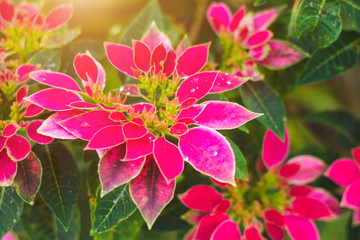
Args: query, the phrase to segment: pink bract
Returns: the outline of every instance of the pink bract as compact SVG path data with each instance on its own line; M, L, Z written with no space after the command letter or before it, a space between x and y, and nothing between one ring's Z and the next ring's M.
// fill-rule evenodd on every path
M187 134L181 136L179 142L179 147L181 152L184 157L185 161L189 162L194 168L203 173L210 176L219 181L235 185L234 177L235 173L235 157L232 149L226 138L214 130L202 127L197 127L189 130Z
M179 195L179 199L188 207L195 210L201 211L208 212L212 210L219 204L222 199L222 195L213 188L209 186L205 185L196 185L184 193Z
M279 165L285 161L286 157L287 156L289 151L290 145L289 135L287 129L285 132L285 137L284 141L283 141L270 130L268 130L265 134L263 142L262 157L264 164L268 169Z

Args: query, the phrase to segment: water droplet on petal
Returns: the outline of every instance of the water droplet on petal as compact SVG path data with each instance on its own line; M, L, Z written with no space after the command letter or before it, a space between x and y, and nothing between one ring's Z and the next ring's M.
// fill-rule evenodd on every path
M194 87L193 89L190 90L191 93L194 93L195 91Z
M189 159L189 157L188 156L184 156L183 160L184 158L184 161L188 161Z
M226 81L226 84L229 85L231 84L231 81Z
M214 152L213 155L216 156L218 155L218 152Z

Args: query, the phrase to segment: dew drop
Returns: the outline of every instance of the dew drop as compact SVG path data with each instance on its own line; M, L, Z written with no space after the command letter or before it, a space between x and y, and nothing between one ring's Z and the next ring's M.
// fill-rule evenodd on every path
M184 156L183 160L184 158L184 161L188 161L189 159L189 157L188 156Z
M195 91L194 87L193 89L190 90L191 93L194 93Z
M229 85L231 84L231 81L226 81L226 84Z
M218 152L214 152L213 155L213 156L217 156L218 154Z

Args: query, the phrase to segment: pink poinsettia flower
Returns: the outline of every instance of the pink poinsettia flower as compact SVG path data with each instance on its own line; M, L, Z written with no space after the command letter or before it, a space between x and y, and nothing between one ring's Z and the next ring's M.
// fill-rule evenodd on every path
M253 80L261 80L263 77L257 68L257 64L273 69L281 69L294 64L304 58L304 53L300 51L286 42L272 39L273 33L267 29L278 16L283 8L276 8L270 9L254 14L250 13L246 14L246 7L242 6L233 16L228 6L224 3L211 3L207 11L207 18L214 31L224 40L230 42L238 47L236 50L239 56L237 70L237 75L249 77Z
M335 183L345 188L345 190L343 193L341 201L340 206L352 209L354 210L353 217L353 225L360 225L360 199L359 195L360 187L360 148L353 148L352 153L353 159L349 158L341 158L332 163L329 167L325 174L328 178L332 179Z
M5 87L14 86L22 86L16 91L15 101L12 105L12 112L8 115L12 117L0 121L0 166L1 164L0 173L0 186L11 186L17 171L17 162L25 159L29 154L31 150L31 146L29 140L18 133L21 131L26 131L28 139L41 144L47 144L51 142L53 138L39 134L37 131L43 120L37 120L27 121L24 117L34 116L40 113L44 109L35 107L34 107L23 100L27 94L29 86L22 84L28 80L30 72L35 69L35 66L29 65L20 65L14 73L6 69L0 77L1 80L0 87L3 91ZM12 100L14 96L10 96Z
M211 187L206 185L196 185L184 193L179 195L179 199L183 202L182 203L192 210L183 215L184 219L194 226L186 236L185 240L193 240L197 239L206 240L220 240L224 239L233 240L241 240L241 233L238 224L232 220L226 212L230 209L230 201L222 196L218 191Z
M337 200L322 188L315 188L304 185L313 181L321 174L325 167L321 160L309 155L297 156L284 163L289 150L289 138L287 130L284 141L280 140L274 133L268 130L265 135L263 147L263 158L264 164L268 170L255 182L251 179L247 182L238 180L237 187L222 184L215 180L214 183L222 187L223 195L210 186L198 185L179 196L181 201L192 210L183 217L195 226L190 232L187 239L215 239L214 236L222 236L229 233L229 239L240 239L240 232L238 226L244 226L243 237L248 240L259 239L265 239L262 235L264 230L271 239L278 240L285 239L285 230L293 240L314 239L319 239L319 234L313 220L333 220L343 212L339 209ZM223 223L228 227L221 227ZM229 220L233 223L225 223Z
M206 95L231 90L241 85L245 80L236 76L220 72L199 72L206 63L208 54L208 44L200 45L174 51L167 36L153 26L141 41L134 41L134 48L118 44L109 43L105 45L109 61L122 72L139 80L140 84L123 88L137 93L148 101L129 105L119 99L119 92L104 94L105 74L101 65L88 55L78 55L73 64L85 88L83 92L72 77L59 73L44 71L36 71L30 74L31 78L52 87L34 93L25 99L36 106L57 112L43 122L37 132L50 137L62 139L73 139L78 138L89 142L84 150L96 150L101 158L99 165L99 175L102 186L102 195L125 183L130 183L130 193L150 228L161 211L173 197L176 178L183 172L184 162L188 162L197 170L221 182L235 184L235 157L229 142L216 130L236 128L260 115L252 112L236 103L221 101L208 101L200 102ZM164 193L151 199L147 198L147 194L152 194L160 190ZM142 96L141 89L146 90L147 96ZM177 144L172 143L169 139L178 139ZM145 189L149 180L151 184L145 192ZM147 179L150 171L153 178ZM82 100L91 98L91 102ZM132 87L139 88L135 91ZM156 206L152 200L156 200Z
M68 5L61 6L51 11L48 15L44 16L39 9L29 3L23 2L16 6L14 4L11 0L2 0L0 3L0 15L1 19L2 29L6 29L9 25L18 24L28 27L36 27L42 30L50 30L58 28L67 23L70 19L72 15L73 11L72 7Z

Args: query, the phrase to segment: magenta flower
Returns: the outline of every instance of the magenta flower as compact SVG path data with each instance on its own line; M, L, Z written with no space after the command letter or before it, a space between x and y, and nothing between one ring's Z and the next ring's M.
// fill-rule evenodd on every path
M22 25L28 27L36 27L43 30L50 30L55 29L60 27L69 21L72 15L73 10L71 6L62 6L57 8L53 10L46 16L41 13L39 9L30 4L25 2L21 2L18 6L15 7L11 0L1 0L0 5L1 29L5 29L13 25Z
M318 229L312 220L333 220L341 213L337 200L324 190L320 188L314 188L304 185L314 180L321 174L325 167L321 160L309 155L296 156L283 164L289 150L289 137L287 132L283 143L275 134L268 130L265 135L263 147L263 161L268 170L256 183L251 178L249 182L237 181L237 187L218 185L222 187L223 195L211 187L200 185L195 186L178 197L186 206L198 212L190 211L184 215L185 219L195 226L190 232L187 239L213 239L217 236L229 236L223 239L241 239L239 226L244 226L244 239L263 239L261 232L265 231L270 238L276 240L285 239L285 229L293 240L313 239L319 239Z
M340 206L349 208L354 210L353 217L353 223L357 225L360 224L360 199L359 195L360 187L360 148L354 148L352 152L353 159L347 158L341 158L332 163L329 167L325 174L328 178L332 179L335 183L345 188L340 205Z
M16 101L12 103L11 109L7 119L0 120L0 166L0 186L11 186L17 171L17 162L25 159L29 154L31 150L31 146L28 139L18 134L19 131L25 130L29 139L41 144L47 144L51 142L53 138L39 134L37 130L42 123L42 120L38 120L28 121L23 118L27 117L31 117L36 115L42 111L43 109L23 101L28 91L28 86L23 84L29 79L29 73L35 69L35 66L29 65L21 65L16 69L15 74L7 69L0 76L0 89L6 93L11 93L10 96L6 96L8 100L14 98L12 91L16 90L18 86L23 86L17 89L15 97Z
M198 72L206 64L209 44L194 46L177 52L173 50L167 37L153 26L141 41L134 41L134 49L120 44L106 43L105 45L109 61L127 75L137 78L141 83L136 86L124 86L149 101L128 105L121 101L118 93L104 94L105 74L101 65L88 55L78 55L73 64L85 88L84 92L71 77L64 74L47 71L35 71L30 75L34 80L51 86L24 99L40 107L57 112L44 121L37 132L54 138L65 139L79 138L89 142L84 150L96 149L101 159L99 165L99 174L102 185L102 196L122 184L130 182L130 193L150 228L161 211L172 198L175 190L175 179L182 173L185 161L189 163L197 170L221 182L235 184L235 159L233 151L226 138L215 130L236 128L260 115L249 111L236 103L216 101L197 102L208 94L231 90L246 82L242 79L222 72ZM169 141L169 137L177 140L175 144Z
M233 240L241 240L241 233L237 223L230 219L230 215L226 214L230 206L230 202L228 199L224 199L222 195L212 187L204 185L196 185L184 193L179 195L180 200L188 207L192 210L185 214L184 217L190 224L195 225L190 231L185 238L187 240L192 240L199 239L203 240L207 239L218 240L226 239Z
M284 41L272 40L273 33L267 29L270 25L278 16L283 8L276 8L270 9L254 14L246 14L246 7L242 6L233 16L228 6L224 3L212 3L207 10L207 18L214 31L220 36L223 41L230 42L223 45L232 45L238 59L230 59L238 64L235 68L237 75L249 77L254 80L261 80L263 77L257 69L256 63L272 69L281 69L290 66L303 59L304 54L300 51ZM234 54L226 52L230 49L225 49L225 58L233 57Z

